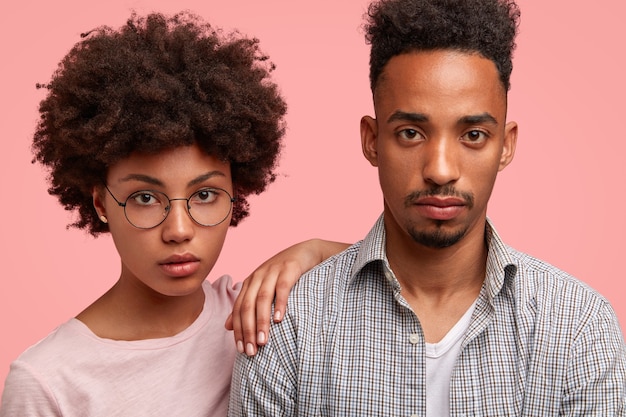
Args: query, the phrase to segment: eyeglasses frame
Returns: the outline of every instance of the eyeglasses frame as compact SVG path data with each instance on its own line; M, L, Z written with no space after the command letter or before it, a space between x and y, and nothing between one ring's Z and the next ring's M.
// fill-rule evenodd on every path
M117 204L124 209L125 216L129 224L138 229L145 230L149 230L157 227L165 221L171 211L171 201L186 201L186 211L188 215L194 222L200 226L209 227L213 227L223 223L231 212L232 212L233 204L236 200L228 191L218 187L207 187L204 189L213 190L218 190L224 192L229 197L230 205L229 210L223 219L217 223L208 225L198 222L193 216L190 211L191 209L189 201L193 195L202 190L195 191L187 198L169 198L169 196L163 192L149 189L141 190L129 194L125 201L121 202L117 199L109 188L107 184L104 184L105 188ZM162 220L156 225L149 227L140 227L132 223L128 217L126 209L128 199L133 195L142 191L158 193L164 195L168 200L168 204L165 210L166 213Z

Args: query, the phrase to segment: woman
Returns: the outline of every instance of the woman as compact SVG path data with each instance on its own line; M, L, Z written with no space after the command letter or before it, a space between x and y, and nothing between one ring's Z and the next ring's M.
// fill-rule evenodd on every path
M233 289L228 275L210 283L205 280L219 256L229 226L236 226L248 213L247 195L261 193L272 180L284 132L285 103L269 77L273 66L259 50L258 41L235 34L224 35L193 15L184 13L169 18L155 13L144 17L132 16L120 30L101 27L86 34L61 62L47 87L48 95L40 105L41 118L32 144L36 160L49 169L50 190L67 209L79 213L74 226L96 235L110 232L121 259L121 272L116 284L86 309L22 354L13 364L5 385L0 415L76 416L155 415L209 416L226 414L232 366L236 352L224 325L239 289ZM281 253L276 262L294 258L303 271L344 246L314 240ZM255 346L238 342L238 349L253 355ZM286 274L283 278L290 288L298 274Z

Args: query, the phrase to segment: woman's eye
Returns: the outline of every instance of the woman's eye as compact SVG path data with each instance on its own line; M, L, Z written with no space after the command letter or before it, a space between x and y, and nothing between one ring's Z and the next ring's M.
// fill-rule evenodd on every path
M210 189L205 189L197 192L192 196L191 200L198 203L210 203L214 201L218 198L218 190Z
M138 192L133 194L129 200L138 205L144 206L149 205L158 204L159 202L158 198L155 195L148 192Z

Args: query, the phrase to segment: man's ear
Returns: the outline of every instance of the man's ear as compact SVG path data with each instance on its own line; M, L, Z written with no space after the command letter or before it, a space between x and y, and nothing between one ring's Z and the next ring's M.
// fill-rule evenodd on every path
M369 116L362 116L360 124L360 130L362 147L362 151L365 157L373 167L378 167L377 154L377 144L378 128L376 119Z
M504 168L510 164L514 157L515 152L518 133L518 126L516 122L508 122L505 127L504 140L502 152L499 166L498 171L502 171Z

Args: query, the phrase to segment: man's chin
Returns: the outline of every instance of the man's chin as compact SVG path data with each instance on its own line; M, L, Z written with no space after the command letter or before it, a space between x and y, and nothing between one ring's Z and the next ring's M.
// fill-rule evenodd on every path
M408 230L409 234L416 243L434 249L444 249L452 246L461 241L466 234L467 230L466 228L457 230L445 231L441 226L434 230L428 230L424 231L416 230L412 228Z

